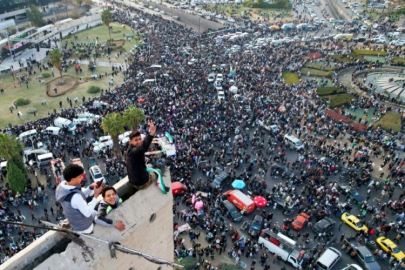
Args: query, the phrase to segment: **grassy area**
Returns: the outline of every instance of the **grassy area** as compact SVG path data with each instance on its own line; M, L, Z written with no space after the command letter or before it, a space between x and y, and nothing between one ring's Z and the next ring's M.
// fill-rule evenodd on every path
M393 64L396 65L403 65L401 66L405 65L405 57L394 57L393 60Z
M333 71L323 71L318 69L306 68L302 68L301 71L302 74L308 76L326 77L332 77L333 73Z
M2 96L1 94L2 105L0 108L0 128L8 127L8 123L14 124L22 124L29 121L45 117L55 109L60 112L59 101L62 101L65 108L69 107L66 101L67 96L73 100L77 96L81 102L81 100L84 95L86 99L101 95L99 94L88 94L87 91L88 87L92 85L98 86L103 89L107 89L110 76L96 81L92 80L78 84L75 89L64 95L56 97L49 97L46 93L46 84L40 84L38 78L36 81L32 74L28 90L24 84L20 86L17 82L14 86L12 75L8 75L0 78L0 88L4 88L5 92ZM68 70L64 75L69 75L75 78L88 78L93 74L103 74L106 72L110 74L112 70L110 67L97 67L95 72L89 71L87 66L82 65L83 72L77 76L72 66ZM27 98L32 102L28 105L19 107L12 114L9 109L19 97ZM120 74L114 78L114 85L120 85L123 81L123 75ZM37 108L36 118L31 114L27 114L28 108ZM55 78L43 79L47 82L59 77L59 72L55 71ZM17 111L21 111L23 115L20 119L17 116ZM43 99L47 100L47 105L41 105L41 101ZM35 68L34 69L39 75L39 70ZM20 73L16 73L18 77Z
M317 70L326 71L332 71L336 69L334 67L330 67L316 63L307 62L305 65L306 68L317 69Z
M287 72L283 72L282 76L286 84L299 84L299 77L297 73Z
M94 43L98 37L97 43L100 44L107 42L109 38L108 28L104 24L90 29L79 32L75 35L79 38L76 39L72 36L63 39L63 44L66 40L70 45L70 42ZM129 52L135 46L139 44L139 38L136 32L131 30L131 28L127 26L124 29L121 24L116 23L112 23L111 38L114 40L124 40L124 44L120 47L117 48L118 52L121 48L127 52ZM111 57L111 62L123 62L123 56L118 58ZM103 62L108 61L107 57L100 56L97 61ZM130 40L126 40L125 37L126 34L132 34L135 36Z
M334 95L328 97L330 97L330 102L329 107L332 109L345 105L351 102L351 101L354 97L348 94L342 94L338 95Z
M346 92L342 89L338 87L319 87L318 89L317 87L317 92L318 96L325 96L341 94L345 93Z
M401 127L401 115L397 113L390 111L389 111L382 117L380 119L375 125L376 126L380 126L382 129L387 130L391 130L395 132L399 132Z
M349 55L344 55L346 56L338 55L331 55L331 59L332 58L340 62L343 62L352 63L358 60L368 62L361 54L352 53Z
M387 52L386 51L382 51L366 50L353 50L354 54L361 55L369 55L376 56L380 55L378 56L383 56L387 55Z

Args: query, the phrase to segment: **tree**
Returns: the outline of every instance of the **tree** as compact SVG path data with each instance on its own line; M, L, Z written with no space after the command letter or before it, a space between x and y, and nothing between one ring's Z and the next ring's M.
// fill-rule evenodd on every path
M122 115L118 113L111 113L105 116L101 124L102 130L103 128L104 133L108 133L111 137L113 142L113 147L115 152L119 159L119 160L123 160L123 157L120 148L118 140L118 137L120 134L125 132L124 125L125 127L125 122Z
M27 180L26 178L22 172L17 166L17 165L12 162L8 162L7 165L7 177L10 187L14 193L19 192L21 193L25 192L25 189L27 185Z
M64 83L62 75L62 69L61 65L62 65L63 54L59 49L55 49L51 51L50 51L48 56L51 63L60 73L61 82L62 84Z
M109 9L104 9L101 14L101 19L102 21L108 28L110 39L111 40L110 24L112 21L112 14Z
M22 160L21 153L23 150L23 146L21 142L17 140L16 136L11 136L7 134L0 134L0 155L6 159L7 163L7 178L11 188L15 192L23 192L26 186L27 172Z
M126 126L134 131L136 131L141 121L145 120L146 118L143 111L140 109L134 106L130 106L124 111L123 116L124 121Z
M73 0L75 3L79 5L79 7L83 5L81 4L91 4L91 0Z
M39 10L37 6L31 5L26 11L27 16L29 21L34 25L38 27L45 25L45 20L43 19L43 15L41 11Z

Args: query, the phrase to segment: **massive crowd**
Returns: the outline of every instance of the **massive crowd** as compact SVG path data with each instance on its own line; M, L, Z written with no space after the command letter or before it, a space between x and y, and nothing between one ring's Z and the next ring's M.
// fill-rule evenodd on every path
M187 222L192 228L188 233L190 244L185 241L185 236L177 232L174 237L175 255L179 257L196 256L201 268L214 269L215 259L224 253L237 262L247 257L251 262L250 269L260 269L256 258L264 269L269 269L271 255L254 239L247 238L221 215L221 203L224 190L212 187L210 183L219 173L226 171L232 179L243 179L247 185L246 192L266 197L269 203L260 214L267 220L264 226L276 231L282 231L308 249L302 268L312 269L314 260L324 247L315 248L312 232L302 234L291 232L288 220L284 224L272 223L273 214L279 211L272 209L274 193L291 196L297 213L304 210L311 213L311 223L326 215L336 215L354 208L364 210L358 215L370 229L375 229L376 235L349 235L344 238L374 239L377 234L392 236L403 235L402 210L404 204L403 191L404 159L397 150L403 139L402 135L394 135L379 128L356 129L352 126L332 119L323 100L315 94L316 81L302 79L298 85L287 85L281 77L282 71L298 71L310 59L303 57L314 50L323 50L325 64L337 66L333 84L343 87L337 79L337 72L351 65L361 69L368 68L361 62L349 64L335 63L327 54L343 51L344 43L314 42L307 45L292 43L284 46L268 45L255 52L245 53L241 50L231 54L225 53L226 44L216 44L214 35L200 34L191 29L118 3L114 19L137 30L144 44L134 53L127 56L130 64L127 71L112 70L113 73L123 72L127 80L120 86L105 90L97 100L103 106L94 106L94 100L83 99L82 106L67 108L48 117L2 130L13 135L32 129L38 130L38 137L25 142L28 146L43 141L54 155L68 162L71 158L80 157L85 161L93 155L92 141L103 135L99 120L84 126L73 136L66 131L57 137L42 134L41 130L51 125L56 115L71 119L84 110L101 115L122 111L130 105L142 108L147 116L155 121L159 134L169 130L175 141L177 153L175 158L150 158L149 162L158 168L170 167L172 181L180 181L188 187L188 192L175 200L173 208L175 220L174 229ZM36 236L35 232L21 226L2 226L3 235L1 248L6 260ZM374 108L377 114L388 107L382 97L372 96L368 98L353 93L355 98L348 107L339 111L350 118L353 111ZM125 177L125 169L111 150L106 149L96 157L104 167L107 177L111 182ZM21 221L27 218L12 203L16 195L5 185L1 192L1 217ZM45 206L49 190L55 186L51 179L48 185L31 188L31 178L23 198L32 208ZM353 188L367 186L367 198L357 206L337 188L340 182ZM211 72L229 74L232 68L236 74L232 77L227 75L222 83L226 93L225 101L219 102L216 88L206 80ZM303 142L304 150L297 153L289 149L281 134L293 134ZM269 177L269 168L274 161L287 167L294 173L288 176ZM64 217L58 204L50 208L52 218L45 207L44 217L52 220L55 210L56 220ZM231 78L235 81L243 98L242 103L229 92ZM195 209L192 198L198 191L202 192L199 198L204 204L203 211ZM260 124L261 120L265 125L276 124L280 130L279 134L270 134ZM50 170L30 168L35 173L50 174ZM395 269L404 269L403 264L390 260ZM73 50L78 44L64 44L64 50ZM236 41L241 46L252 36ZM139 16L148 22L134 24ZM207 235L207 241L199 240L200 234ZM191 58L197 59L193 65L187 65ZM258 31L259 35L269 35L264 31ZM372 176L377 169L379 177ZM400 111L396 106L388 109ZM122 145L121 150L125 152L126 146ZM325 156L330 162L320 159ZM370 200L371 195L379 199ZM141 132L147 127L141 125ZM37 219L32 213L31 220ZM148 79L154 82L143 83Z

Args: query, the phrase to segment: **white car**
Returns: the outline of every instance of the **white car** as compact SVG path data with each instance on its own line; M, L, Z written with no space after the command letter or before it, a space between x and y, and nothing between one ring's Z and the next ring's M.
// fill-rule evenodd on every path
M112 141L112 140L111 136L107 135L105 136L103 136L99 137L98 141L95 142L91 145L95 146L101 143L108 142L108 141Z
M189 60L187 64L191 66L192 65L194 65L197 61L197 59L193 59L195 58L191 59L190 62Z
M375 38L371 39L371 43L381 44L385 44L386 42L385 38L379 37L377 38Z
M119 142L121 142L127 138L129 139L129 135L133 132L131 131L127 131L124 133L119 135L118 138Z
M217 74L216 79L216 81L220 81L219 82L223 81L223 74L219 74L221 73Z
M225 95L224 91L218 91L218 99L220 102L225 99Z
M212 73L208 75L208 82L212 82L215 81L215 75L216 74Z
M89 168L89 170L90 176L93 181L94 182L98 182L103 181L103 183L106 183L106 181L99 167L99 166L96 165Z
M96 154L98 154L103 151L103 150L108 148L111 149L113 148L113 141L111 140L109 141L105 141L107 142L100 143L95 146L94 145L93 152Z
M400 46L401 46L405 45L405 40L399 39L398 40L394 40L389 43L389 45Z
M217 91L219 91L223 89L220 81L216 81L215 83L215 87Z

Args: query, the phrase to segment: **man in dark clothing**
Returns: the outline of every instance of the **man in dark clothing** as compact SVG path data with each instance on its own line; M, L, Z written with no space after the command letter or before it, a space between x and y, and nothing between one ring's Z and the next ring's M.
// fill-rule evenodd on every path
M155 173L148 173L146 169L145 160L145 155L152 141L156 131L156 128L152 121L149 121L149 133L144 140L139 132L132 132L129 136L130 140L129 145L126 156L127 169L129 182L138 190L142 190L146 189L153 184L156 184L159 176Z

